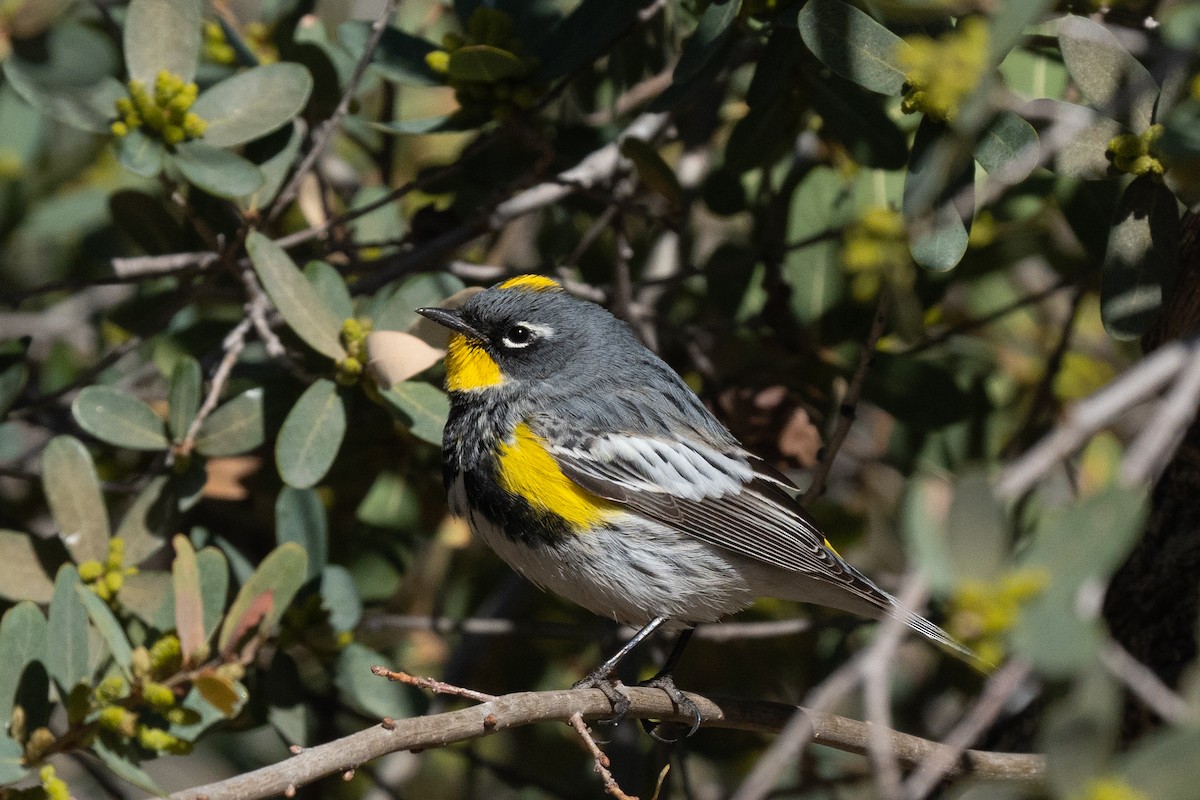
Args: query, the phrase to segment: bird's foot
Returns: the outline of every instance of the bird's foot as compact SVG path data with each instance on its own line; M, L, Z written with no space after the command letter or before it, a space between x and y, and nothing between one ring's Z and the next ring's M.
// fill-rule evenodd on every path
M643 720L643 725L646 731L654 738L659 741L670 744L692 736L697 732L701 724L701 713L697 705L680 690L676 687L672 677L669 673L661 674L639 684L639 686L660 689L665 692L679 711L683 714L691 717L691 725L686 734L677 738L666 738L656 731L661 725L648 720Z
M631 704L620 683L611 672L606 672L602 668L594 671L584 678L574 684L572 688L576 689L595 688L601 690L612 706L613 712L613 717L598 721L604 724L616 726L623 720L630 710Z

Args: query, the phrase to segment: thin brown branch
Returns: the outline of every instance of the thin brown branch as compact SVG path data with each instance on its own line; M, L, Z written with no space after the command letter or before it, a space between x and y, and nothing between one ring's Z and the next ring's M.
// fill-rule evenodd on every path
M1111 674L1127 686L1147 707L1164 720L1177 725L1193 725L1200 720L1200 711L1168 686L1147 666L1138 660L1115 640L1108 640L1101 649L1101 661Z
M386 0L383 10L372 24L371 31L359 60L334 111L321 125L315 133L312 145L299 164L283 190L279 192L265 217L267 223L274 221L295 196L305 176L324 153L341 121L349 111L351 103L400 0Z
M875 312L871 328L865 341L855 370L840 404L834 428L825 445L819 462L813 470L811 484L803 494L802 503L808 505L823 493L826 481L834 460L844 441L855 418L857 405L860 399L867 372L877 345L885 329L888 315L888 302L885 294L881 294Z
M371 671L374 675L385 678L390 681L403 683L438 694L460 697L478 702L489 702L495 700L497 696L454 685L429 677L418 677L402 671L394 671L382 666L372 666Z
M599 747L584 720L581 712L576 712L570 716L568 723L578 734L594 760L595 770L600 776L606 793L620 800L639 800L623 791L610 770L610 761L608 757Z
M390 752L426 749L474 739L508 729L544 721L567 721L578 712L585 721L611 717L611 705L600 689L513 693L472 707L431 716L387 722L325 744L303 750L291 759L224 780L174 793L173 800L250 800L281 794L289 785L301 787L327 775L342 773ZM701 713L703 727L774 733L780 731L793 717L797 707L778 703L710 698L689 693ZM1044 760L1040 755L967 751L953 763L949 776L1016 780L1037 780L1044 772ZM830 714L805 711L815 742L859 755L866 751L867 723ZM629 719L654 719L684 723L690 721L660 689L625 687L631 702ZM891 747L901 765L916 765L945 746L938 743L900 732L890 732Z

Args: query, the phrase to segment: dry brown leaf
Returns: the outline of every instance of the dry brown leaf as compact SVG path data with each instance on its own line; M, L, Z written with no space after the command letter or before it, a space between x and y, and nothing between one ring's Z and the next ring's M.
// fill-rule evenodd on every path
M205 497L220 500L235 501L246 500L249 496L249 492L243 482L244 479L258 471L262 464L262 459L255 456L235 456L209 459L206 464L207 478L203 491Z

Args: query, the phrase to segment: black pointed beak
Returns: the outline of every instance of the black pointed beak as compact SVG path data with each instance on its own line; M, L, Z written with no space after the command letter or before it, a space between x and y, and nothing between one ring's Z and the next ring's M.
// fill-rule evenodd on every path
M447 309L435 307L425 307L416 309L417 313L438 324L467 336L478 341L484 341L484 335L464 320L461 311L456 309Z

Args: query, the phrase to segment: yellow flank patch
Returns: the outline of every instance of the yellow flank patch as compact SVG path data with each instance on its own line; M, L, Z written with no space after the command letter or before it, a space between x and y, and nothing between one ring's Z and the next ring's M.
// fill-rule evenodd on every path
M450 391L473 391L502 384L504 378L497 363L481 346L459 332L450 337L445 361L447 372L446 388Z
M840 558L841 558L840 554L834 547L828 539L829 538L824 538L824 546Z
M525 424L521 423L514 429L514 442L501 444L498 476L503 488L525 499L534 510L553 513L561 517L573 528L588 529L602 522L611 513L619 509L617 504L594 495L581 488L565 475L545 447L541 439Z
M520 289L536 292L542 292L563 291L563 287L556 281L546 276L533 274L527 274L514 277L499 284L496 288L501 290Z

